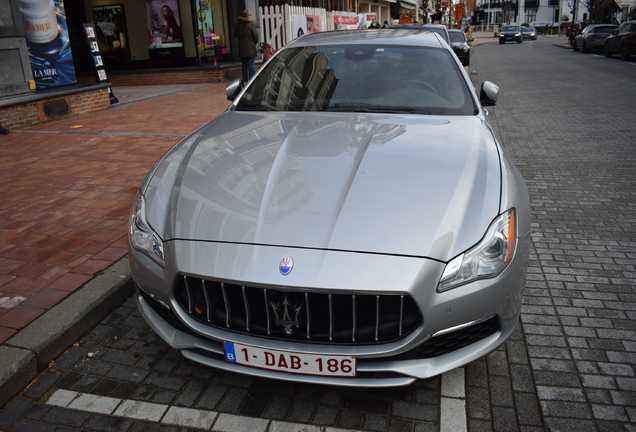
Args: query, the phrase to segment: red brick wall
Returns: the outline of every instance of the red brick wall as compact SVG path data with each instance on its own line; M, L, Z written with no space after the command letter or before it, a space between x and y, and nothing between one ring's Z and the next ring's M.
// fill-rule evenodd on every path
M164 71L125 73L108 73L108 80L115 86L130 85L148 85L171 84L187 84L210 83L217 83L226 82L226 72L231 71L240 70L240 66L235 68L215 69ZM77 76L78 82L87 83L93 83L95 78L91 75Z
M65 99L69 100L70 110L70 114L56 117L54 119L61 119L74 117L99 111L109 108L110 106L109 94L107 89L98 89L66 96L47 99L3 107L0 107L0 127L11 131L20 129L40 123L52 119L48 119L44 117L42 112L38 110L38 103L46 102L50 100Z

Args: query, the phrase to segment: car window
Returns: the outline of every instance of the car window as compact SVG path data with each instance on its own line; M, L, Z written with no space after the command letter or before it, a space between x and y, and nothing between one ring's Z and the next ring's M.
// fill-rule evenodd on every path
M465 36L463 32L456 32L452 31L454 32L449 32L449 34L451 42L465 42Z
M441 36L444 40L447 40L446 32L444 29L437 27L423 27L422 30L436 33Z
M505 26L503 29L503 31L518 31L519 29L519 27L515 26Z
M594 33L610 33L616 28L613 26L595 26L593 30Z
M467 84L453 55L447 49L415 46L376 46L362 44L341 46L311 46L288 48L280 52L268 62L250 84L236 106L236 110L318 111L369 112L401 112L423 114L473 115L476 108Z

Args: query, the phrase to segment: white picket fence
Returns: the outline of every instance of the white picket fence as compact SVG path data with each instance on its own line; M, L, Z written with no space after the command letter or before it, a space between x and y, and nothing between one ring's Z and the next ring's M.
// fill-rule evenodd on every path
M260 33L260 38L261 42L267 43L277 50L298 36L294 31L293 20L293 16L318 16L320 20L320 30L325 31L334 30L334 15L355 17L356 13L339 11L333 12L329 12L322 8L314 8L298 6L291 6L286 4L281 6L259 7Z

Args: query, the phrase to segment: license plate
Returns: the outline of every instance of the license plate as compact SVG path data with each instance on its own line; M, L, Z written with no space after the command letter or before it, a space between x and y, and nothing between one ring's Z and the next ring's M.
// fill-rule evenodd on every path
M223 343L226 361L258 368L299 374L344 377L356 377L356 356L336 355L323 355L309 354L263 348L226 341Z

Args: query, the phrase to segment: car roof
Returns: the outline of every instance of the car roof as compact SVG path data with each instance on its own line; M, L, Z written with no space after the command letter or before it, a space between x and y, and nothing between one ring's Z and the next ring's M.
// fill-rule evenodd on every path
M319 46L322 45L345 45L358 44L381 45L404 45L423 46L439 48L445 48L440 35L432 32L421 30L416 31L400 29L369 29L365 30L342 30L312 33L307 34L290 42L287 47Z

